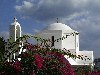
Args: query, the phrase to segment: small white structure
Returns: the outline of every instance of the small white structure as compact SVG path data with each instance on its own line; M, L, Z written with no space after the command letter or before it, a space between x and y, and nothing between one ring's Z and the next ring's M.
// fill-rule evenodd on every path
M70 58L66 55L65 54L65 58L69 61L71 65L87 65L92 64L93 66L93 59L94 59L93 55L93 51L79 51L79 33L76 31L72 29L68 26L64 24L60 23L54 23L47 26L47 27L43 29L44 30L38 33L36 33L36 36L40 37L44 39L50 39L52 41L51 46L57 49L59 49L63 50L65 48L67 50L68 50L73 54L77 56L77 55L81 55L86 56L89 58L90 58L90 60L86 60L85 62L85 60ZM21 31L22 33L21 28L21 27L19 23L17 21L16 17L14 17L14 21L15 22L11 23L10 28L10 39L11 37L13 42L15 42L19 36L20 38L21 36ZM8 59L8 60L12 58L16 58L14 57L21 53L22 49L21 48L20 52L16 53L9 58ZM7 49L8 45L6 45L6 50L9 50ZM53 41L57 40L56 41L56 42ZM6 56L8 55L7 53Z
M9 31L10 29L10 37L8 38L12 39L10 41L15 42L17 39L18 38L22 36L22 34L20 33L22 33L20 24L18 23L16 17L14 17L14 21L15 22L11 23L10 27ZM17 56L21 53L22 49L20 49L20 52L16 52L16 53L10 55L10 58L8 58L9 54L12 50L7 47L9 47L8 43L9 44L9 40L7 40L7 44L5 50L9 50L9 51L6 55L5 53L5 57L9 60L7 61L11 61L11 60L16 58L16 56ZM16 48L21 47L21 45L17 45L19 46L16 46ZM21 41L20 40L20 42L21 42ZM23 44L23 43L22 42L22 44Z
M14 17L14 21L15 22L11 23L10 28L10 36L14 42L15 41L16 41L18 37L21 37L21 31L22 33L21 28L21 27L19 23L17 21L16 17Z
M44 30L38 33L36 33L36 36L40 37L44 39L50 39L52 41L51 46L57 49L64 49L64 48L68 50L73 54L76 55L80 55L87 56L87 57L91 59L89 60L85 60L87 61L79 59L69 58L66 54L65 57L68 61L69 59L70 64L73 65L87 65L92 64L93 66L93 51L79 51L79 33L76 31L72 29L68 26L64 24L60 23L54 23L47 26L47 27L43 29ZM58 39L58 42L54 42L55 39L57 41Z

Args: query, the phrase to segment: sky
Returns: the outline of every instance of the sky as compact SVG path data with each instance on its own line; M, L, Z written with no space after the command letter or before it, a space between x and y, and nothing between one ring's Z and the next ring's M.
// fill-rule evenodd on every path
M100 58L100 0L0 0L0 36L4 36L6 40L9 36L9 27L10 25L13 21L14 16L18 17L17 18L17 21L21 24L22 30L23 33L25 34L29 33L30 34L34 34L36 32L40 31L48 25L52 23L56 22L56 18L60 19L59 20L59 22L63 23L69 26L73 29L79 32L80 34L80 50L93 50L94 52L94 57L96 58Z

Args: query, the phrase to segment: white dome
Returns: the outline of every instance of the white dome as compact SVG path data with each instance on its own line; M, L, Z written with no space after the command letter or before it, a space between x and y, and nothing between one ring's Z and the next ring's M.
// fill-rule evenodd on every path
M11 23L11 25L21 25L17 22L13 22L15 23Z
M14 22L10 24L13 25L19 25L19 26L21 25L17 22L16 15L14 18Z
M51 24L44 29L45 30L72 30L70 27L64 24L60 23L55 23Z

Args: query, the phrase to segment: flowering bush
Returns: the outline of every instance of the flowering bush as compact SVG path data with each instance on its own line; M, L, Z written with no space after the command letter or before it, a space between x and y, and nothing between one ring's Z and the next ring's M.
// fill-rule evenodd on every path
M91 67L89 66L81 66L83 67L79 67L74 71L75 73L75 75L100 75L100 71L98 70L99 71L91 70Z
M32 56L30 53L24 52L19 56L21 59L20 61L17 60L13 62L5 62L0 70L1 74L2 73L1 75L73 75L74 73L73 69L72 69L70 64L64 57L64 55L57 52L48 52L47 50L47 52L39 54L39 51L38 53L34 53Z
M80 56L78 57L72 54L68 51L66 53L62 50L60 50L50 47L47 42L49 41L47 40L45 40L40 38L34 37L37 41L41 41L41 44L32 45L31 43L27 42L26 38L27 39L31 37L24 35L26 36L21 37L15 42L10 43L11 45L9 47L8 51L5 51L9 53L8 56L8 58L11 58L11 55L15 54L13 53L17 53L21 50L19 49L22 49L21 55L20 53L19 55L14 58L16 59L8 59L11 61L7 61L7 59L3 60L5 61L0 62L0 75L74 75L74 70L71 66L67 59L63 56L65 55L69 55L67 56L75 58L80 58L84 59ZM76 75L87 75L85 69L80 69L80 72L82 73L76 73ZM95 72L90 71L92 72L88 72L89 75L99 75L100 73L98 72L96 72L96 74L91 74ZM19 41L23 41L23 38L25 42L26 41L23 46L22 43ZM17 60L20 58L22 60ZM21 45L19 48L18 45ZM18 47L17 49L14 47ZM25 52L22 50L26 50ZM10 52L9 50L10 48ZM64 50L66 50L65 48Z
M9 60L8 62L6 58L6 60L1 62L0 67L0 75L74 75L74 71L70 64L64 56L64 52L60 50L53 48L52 48L46 44L45 40L43 39L42 43L44 43L43 45L39 44L35 45L30 44L32 43L27 42L27 36L23 37L20 38L22 42L23 38L24 38L26 42L24 42L24 45L22 45L19 39L15 42L12 42L10 46L9 45L8 53L9 51L8 58L12 58L13 59L9 59ZM14 60L13 55L15 53L17 53L21 50L19 49L22 49L22 51L21 54L17 55ZM22 60L17 60L20 58ZM18 45L21 45L19 48ZM23 50L26 50L25 53ZM18 47L17 49L14 47ZM38 40L40 39L35 39ZM10 52L9 50L10 48ZM12 54L12 57L11 56Z

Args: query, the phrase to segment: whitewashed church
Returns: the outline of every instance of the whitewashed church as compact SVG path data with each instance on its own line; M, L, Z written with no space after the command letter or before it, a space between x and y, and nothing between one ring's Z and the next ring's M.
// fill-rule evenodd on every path
M86 60L85 62L85 60L70 58L66 55L65 54L65 58L69 61L71 65L88 65L92 64L93 66L93 62L94 58L93 55L93 51L80 51L79 48L79 32L76 31L72 29L67 25L60 23L57 22L49 25L41 31L37 33L36 32L36 36L38 36L45 39L49 39L48 38L53 41L56 39L56 40L62 38L62 37L66 37L66 39L60 40L58 41L60 42L53 42L52 45L54 48L60 49L64 49L64 48L70 51L72 54L79 55L88 56L86 57L90 58L90 60ZM10 29L10 36L11 36L13 37L13 41L16 41L16 37L21 37L21 27L19 23L17 22L16 18L14 18L14 22L12 24L11 22Z

